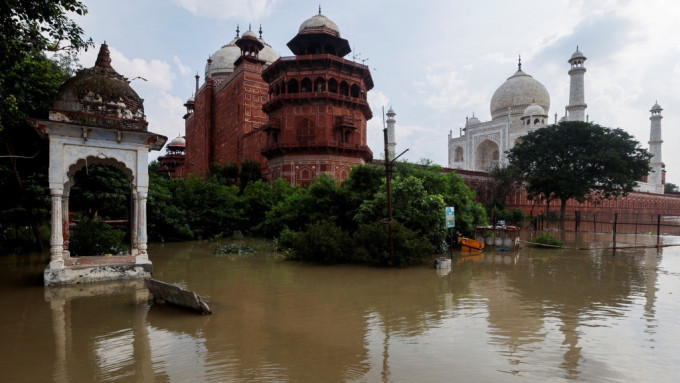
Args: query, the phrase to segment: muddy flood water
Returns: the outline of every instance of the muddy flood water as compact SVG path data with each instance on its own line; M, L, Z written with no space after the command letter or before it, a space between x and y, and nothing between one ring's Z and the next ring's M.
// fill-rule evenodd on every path
M141 282L95 284L64 288L41 287L42 255L0 255L0 382L8 382L538 382L571 380L593 382L680 382L680 247L618 249L614 257L611 250L599 249L610 245L611 235L562 233L567 246L589 250L522 248L513 254L487 250L483 255L464 257L455 252L451 270L436 270L429 265L400 269L315 265L286 261L268 252L245 255L215 255L213 243L180 243L152 244L149 249L156 279L183 285L207 298L214 315L199 315L150 301ZM619 246L655 244L657 239L643 235L617 236ZM680 237L661 237L663 245L680 245Z

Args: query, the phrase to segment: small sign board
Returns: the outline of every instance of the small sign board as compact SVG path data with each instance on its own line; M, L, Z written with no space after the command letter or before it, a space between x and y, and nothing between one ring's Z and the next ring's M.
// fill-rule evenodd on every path
M446 207L445 210L446 223L446 227L447 229L456 227L455 226L455 211L454 207Z

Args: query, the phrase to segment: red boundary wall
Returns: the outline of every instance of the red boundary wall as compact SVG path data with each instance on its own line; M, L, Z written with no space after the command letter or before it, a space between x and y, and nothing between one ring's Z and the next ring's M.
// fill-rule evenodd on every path
M626 196L615 199L601 201L596 203L586 201L582 203L572 200L567 201L567 211L579 210L584 214L605 212L612 213L643 214L680 215L680 194L655 194L643 192L632 192ZM466 184L477 193L478 202L484 203L490 200L493 190L493 180L487 173L461 170L453 170L461 176ZM507 197L508 209L520 209L527 215L546 214L546 203L535 203L527 200L527 191L523 188ZM550 210L559 213L560 207L560 201L551 201Z

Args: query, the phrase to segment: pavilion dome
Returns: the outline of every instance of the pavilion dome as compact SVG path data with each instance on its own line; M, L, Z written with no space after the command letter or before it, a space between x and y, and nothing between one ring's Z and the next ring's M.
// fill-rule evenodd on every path
M524 111L523 115L524 117L533 116L547 116L544 109L539 105L535 103L533 103L527 107Z
M205 66L205 78L216 75L233 73L234 69L234 63L241 55L241 50L235 43L240 39L235 37L232 41L222 47L210 56L212 63ZM255 38L265 46L258 54L259 59L265 61L265 65L269 65L275 61L281 56L268 44L263 39L259 38L251 31L246 31L243 36L247 37Z
M183 149L186 147L186 141L184 137L179 136L175 138L168 144L168 148Z
M542 107L545 113L549 112L550 102L550 97L548 92L544 85L520 69L516 73L505 81L496 91L491 99L490 108L492 119L495 119L507 116L508 108L510 108L510 115L521 116L527 107L533 103L535 103Z
M143 106L143 99L130 87L128 79L113 70L107 44L102 44L95 65L91 68L81 70L73 77L65 82L59 89L54 106L50 112L50 120L107 128L139 130L147 131L147 126Z
M478 118L473 115L473 116L466 120L466 127L480 124L481 122Z
M326 27L331 29L337 32L338 36L340 35L340 30L336 23L320 13L306 20L300 25L298 33L303 33L304 30L310 28L315 28Z

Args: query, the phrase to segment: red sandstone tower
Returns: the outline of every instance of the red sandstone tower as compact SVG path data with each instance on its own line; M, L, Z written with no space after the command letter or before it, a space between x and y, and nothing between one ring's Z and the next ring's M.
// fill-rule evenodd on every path
M249 29L240 38L238 28L236 38L211 55L206 66L205 75L205 82L199 89L197 80L196 96L185 104L187 111L185 116L186 148L185 174L199 174L209 172L212 163L226 164L231 162L239 164L246 160L257 161L266 171L266 159L260 152L266 141L266 133L260 128L268 122L268 117L262 110L263 104L268 101L268 85L263 80L261 74L264 67L279 58L278 54L268 45L259 37Z
M261 152L267 160L267 172L270 180L282 177L297 185L307 185L317 176L323 173L340 180L347 177L352 166L369 162L373 154L367 145L366 122L373 116L367 101L367 91L373 88L373 82L368 66L342 58L351 51L348 41L340 37L339 27L320 13L302 23L296 36L287 44L295 56L280 58L262 72L262 77L268 85L269 101L264 104L263 109L270 117L263 129L266 133L266 143Z

